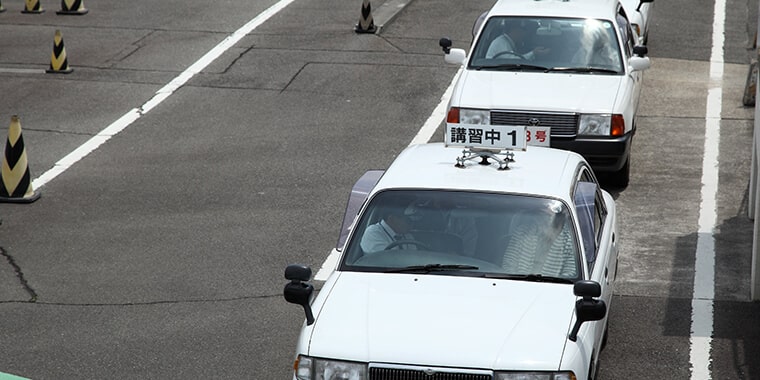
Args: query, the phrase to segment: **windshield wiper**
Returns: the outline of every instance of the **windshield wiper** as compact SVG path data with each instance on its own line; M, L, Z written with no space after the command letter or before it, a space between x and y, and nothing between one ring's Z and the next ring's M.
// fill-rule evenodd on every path
M541 282L562 283L566 283L571 284L575 282L570 279L551 276L545 276L541 274L527 274L523 275L509 274L498 274L488 273L483 276L487 278L505 279L526 281Z
M468 270L476 270L480 267L470 265L450 264L428 264L424 265L407 266L407 267L389 269L384 272L389 273L421 273L440 272L445 271Z
M492 69L508 71L538 71L547 72L552 69L546 67L534 65L524 64L499 64L497 65L487 65L473 66L473 69L477 70L488 69Z
M594 67L556 67L548 69L547 68L547 72L568 72L589 73L603 73L618 74L618 71L604 68Z

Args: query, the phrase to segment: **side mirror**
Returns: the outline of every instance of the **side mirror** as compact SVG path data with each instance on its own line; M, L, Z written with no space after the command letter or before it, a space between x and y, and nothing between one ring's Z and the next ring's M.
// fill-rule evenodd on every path
M577 335L580 328L583 323L591 321L595 321L603 319L606 315L606 303L602 300L595 299L601 295L601 287L599 283L588 280L582 280L574 283L574 294L582 298L576 302L576 321L568 339L574 342L577 340Z
M446 63L460 64L461 65L466 62L466 52L462 49L451 49L452 41L448 37L444 37L439 40L439 45L442 49L444 53L444 59Z
M442 37L439 41L439 45L442 49L445 54L449 54L452 45L452 41L447 37Z
M642 71L646 70L650 68L651 64L649 57L640 57L634 56L629 59L629 64L632 69L632 71Z
M635 56L642 57L646 56L648 54L648 50L647 46L643 45L637 45L633 47L633 52Z
M466 63L467 59L465 50L463 49L454 48L450 50L450 53L444 56L444 60L446 63L462 65Z
M313 324L315 320L313 314L310 304L311 297L313 293L314 289L313 285L306 283L311 277L312 272L310 268L304 265L292 264L286 267L285 274L285 278L291 281L286 284L283 292L285 300L290 303L296 304L302 306L306 315L307 325Z

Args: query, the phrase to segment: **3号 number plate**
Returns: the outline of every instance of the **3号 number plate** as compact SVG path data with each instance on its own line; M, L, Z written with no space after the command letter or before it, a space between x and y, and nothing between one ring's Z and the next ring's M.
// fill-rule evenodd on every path
M527 129L526 135L527 144L533 146L541 146L550 147L550 127L546 127L528 126Z

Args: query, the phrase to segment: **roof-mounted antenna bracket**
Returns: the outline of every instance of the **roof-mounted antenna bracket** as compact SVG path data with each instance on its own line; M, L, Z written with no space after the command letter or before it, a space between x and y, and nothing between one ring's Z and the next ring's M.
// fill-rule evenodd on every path
M470 148L463 149L461 157L457 157L455 167L461 168L465 168L465 162L469 160L481 159L479 164L487 166L491 165L490 158L499 164L498 170L506 170L510 169L508 165L510 162L514 162L514 153L510 151L491 150Z

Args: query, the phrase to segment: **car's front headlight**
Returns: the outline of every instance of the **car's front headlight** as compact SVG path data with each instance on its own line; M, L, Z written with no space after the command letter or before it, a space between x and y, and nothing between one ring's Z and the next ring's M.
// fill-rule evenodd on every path
M344 361L316 358L300 355L295 364L296 378L300 380L367 380L367 364L363 363Z
M490 111L488 110L474 109L460 108L459 121L460 124L481 125L491 125L490 116Z
M495 373L495 380L577 380L577 379L574 373L570 371L563 372L499 372Z
M611 124L612 118L610 114L582 114L580 117L580 123L578 135L606 136L610 136Z

